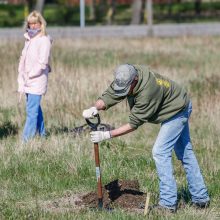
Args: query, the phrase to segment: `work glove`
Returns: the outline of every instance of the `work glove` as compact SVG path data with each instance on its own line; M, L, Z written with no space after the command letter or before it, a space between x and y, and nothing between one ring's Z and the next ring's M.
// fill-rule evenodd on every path
M93 118L94 116L98 114L98 111L96 107L91 107L91 108L84 110L82 114L85 119Z
M111 138L110 131L93 131L91 132L90 133L91 137L91 141L94 143L96 143L100 142L104 140L110 139Z

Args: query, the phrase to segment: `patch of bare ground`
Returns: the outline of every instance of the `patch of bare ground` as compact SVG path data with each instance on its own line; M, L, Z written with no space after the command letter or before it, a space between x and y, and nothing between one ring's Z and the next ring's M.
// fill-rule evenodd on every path
M103 191L103 208L110 209L119 208L125 210L139 213L143 212L144 205L146 200L146 194L140 191L139 184L137 180L115 180L105 185L102 189ZM78 194L72 194L71 192L67 192L62 198L55 199L54 201L46 201L39 204L40 208L46 211L55 212L78 211L89 208L94 209L98 209L98 201L97 192L93 192Z

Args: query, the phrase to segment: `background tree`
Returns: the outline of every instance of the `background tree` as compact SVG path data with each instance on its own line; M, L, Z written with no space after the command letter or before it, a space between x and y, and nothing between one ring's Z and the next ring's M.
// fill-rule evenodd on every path
M101 21L102 21L105 15L106 15L107 5L106 0L100 0L98 6L97 4L96 16L96 20Z
M202 0L195 0L194 6L195 8L195 13L196 15L200 15L201 11L201 8Z
M116 0L112 0L109 2L107 14L106 17L108 26L109 25L111 25L113 21L115 13L116 7Z
M132 15L131 24L140 24L141 20L142 4L142 0L133 0L132 5Z
M153 4L152 0L145 0L145 18L147 22L148 28L148 36L153 36L153 7L152 3Z
M88 7L89 5L89 20L96 20L96 7L95 0L90 0L89 3Z
M35 6L35 2L37 1L34 0L25 0L25 6L26 4L28 8L27 13L28 15L29 13L29 12L33 10Z
M173 1L171 0L167 0L168 8L168 16L171 16L172 14L172 5Z
M45 2L45 0L37 0L36 3L35 9L41 13L42 15L43 11Z

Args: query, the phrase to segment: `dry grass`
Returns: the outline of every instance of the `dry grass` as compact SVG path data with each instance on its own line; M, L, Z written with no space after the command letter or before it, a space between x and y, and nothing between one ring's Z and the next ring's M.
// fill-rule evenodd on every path
M211 208L206 212L197 212L189 206L170 219L216 219L219 211L219 195L220 163L219 159L220 149L219 143L220 97L219 71L220 67L219 56L220 39L216 37L181 37L183 38L156 39L87 39L82 40L65 39L55 40L53 44L52 60L52 72L49 79L48 91L42 103L47 128L50 135L46 140L35 139L27 145L22 144L20 138L25 118L25 99L19 106L17 102L18 98L16 93L17 85L17 68L19 56L23 45L21 41L10 42L6 40L0 41L0 65L1 69L0 80L0 121L1 125L0 156L0 182L1 186L0 218L24 219L29 215L37 219L75 219L79 218L86 219L144 219L142 215L127 214L119 211L112 215L87 212L81 213L50 214L34 209L30 209L26 205L20 210L18 203L26 204L30 201L52 199L61 196L68 190L75 192L83 192L93 189L95 182L92 145L89 140L89 134L74 138L67 130L85 123L81 115L83 109L91 106L112 80L112 71L120 63L146 64L182 84L189 90L193 103L193 113L191 119L192 138L197 156L212 198ZM146 124L133 133L101 144L101 157L103 173L103 181L106 183L115 178L137 178L143 190L152 192L150 204L158 200L158 183L154 165L151 155L151 149L157 134L159 127L154 125ZM118 126L128 121L128 105L123 102L106 112L101 113L102 122ZM175 160L175 167L180 196L186 186L184 173L179 163ZM161 216L153 216L158 219L169 219ZM183 196L179 199L183 200Z

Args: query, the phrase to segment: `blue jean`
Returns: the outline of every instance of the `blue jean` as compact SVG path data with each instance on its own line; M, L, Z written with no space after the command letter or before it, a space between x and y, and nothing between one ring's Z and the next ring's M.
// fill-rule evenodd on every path
M175 179L173 174L172 157L172 150L174 149L177 159L181 161L186 173L189 191L192 198L192 202L205 202L209 201L209 197L197 160L193 151L191 142L190 138L189 125L188 120L192 111L192 106L191 101L187 108L161 124L161 128L160 130L152 151L156 166L159 179L160 195L160 199L159 204L168 208L175 208L177 204L177 187Z
M40 104L42 95L26 94L26 120L23 132L23 139L25 142L32 138L37 134L38 134L42 137L45 136L45 131L43 115L42 110Z

